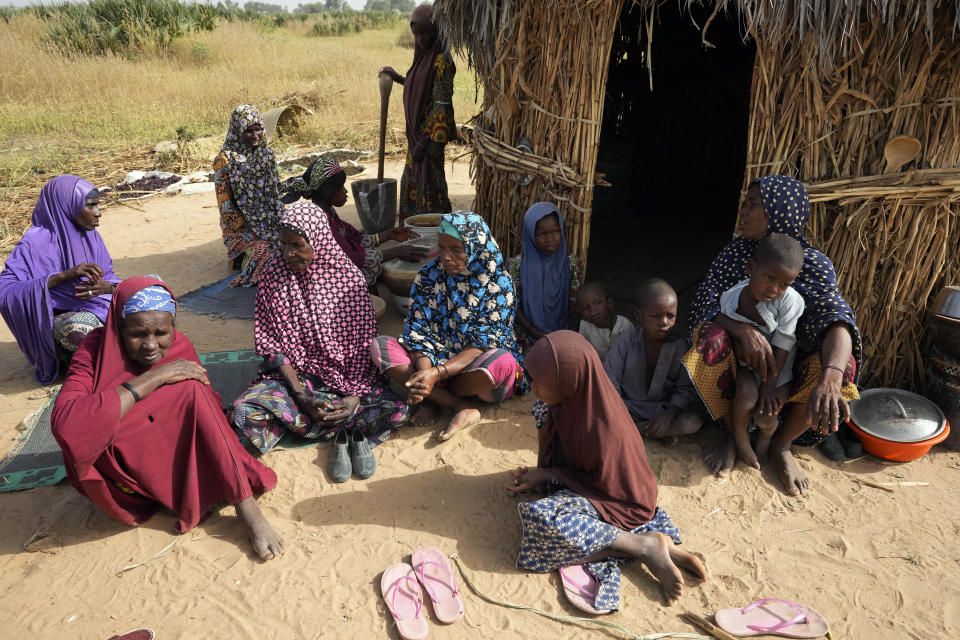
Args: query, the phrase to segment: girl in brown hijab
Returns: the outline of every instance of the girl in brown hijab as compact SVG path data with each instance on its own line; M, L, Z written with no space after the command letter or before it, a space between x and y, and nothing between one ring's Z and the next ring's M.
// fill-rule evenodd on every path
M453 83L456 67L434 21L432 5L423 4L417 7L411 17L411 29L415 38L414 60L405 78L390 67L381 67L379 74L386 74L404 87L403 98L408 150L400 187L400 222L412 215L427 213L447 213L452 211L444 171L444 148L446 143L456 139L456 126L452 104Z
M659 579L668 605L679 599L684 581L679 568L685 568L701 579L706 579L706 570L698 558L675 547L681 542L678 531L664 510L657 505L657 480L648 463L642 438L628 411L606 375L595 350L580 334L566 330L552 333L537 342L526 357L525 367L532 380L532 388L541 400L533 407L539 433L538 467L518 469L507 488L515 493L546 487L551 494L547 498L518 505L523 528L517 567L544 572L582 563L600 585L593 606L600 612L619 609L620 566L626 559L638 559Z

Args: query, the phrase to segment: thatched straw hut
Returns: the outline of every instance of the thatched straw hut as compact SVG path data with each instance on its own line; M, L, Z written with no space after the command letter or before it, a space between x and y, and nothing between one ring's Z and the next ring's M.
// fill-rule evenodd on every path
M843 291L853 305L866 338L865 385L917 386L922 374L921 347L924 308L942 285L960 280L960 39L960 0L435 0L440 25L453 45L465 49L484 89L483 111L473 120L475 209L489 219L496 237L508 250L518 251L520 220L528 205L541 199L558 202L567 220L569 248L583 257L603 255L590 229L615 207L628 207L655 232L658 224L672 221L680 239L719 219L728 239L742 188L754 177L774 173L794 175L807 185L814 203L808 234L835 263ZM898 171L884 176L886 141L900 134L920 140L921 154ZM673 207L696 184L710 195ZM607 182L618 196L600 206ZM515 148L520 137L528 139L532 153ZM661 189L671 193L671 201L648 197ZM677 244L673 255L686 260L683 245Z

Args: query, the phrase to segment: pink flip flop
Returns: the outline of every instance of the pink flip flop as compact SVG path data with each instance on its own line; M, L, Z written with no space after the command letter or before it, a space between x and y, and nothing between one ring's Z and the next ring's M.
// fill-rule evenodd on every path
M422 614L423 602L423 595L411 566L405 563L399 563L391 566L384 571L381 580L381 592L385 602L393 617L400 636L406 640L423 640L428 634L429 629L425 618Z
M793 638L816 638L826 635L829 629L826 619L817 611L809 607L777 598L764 598L741 609L736 608L720 610L714 616L719 627L736 637L748 637L769 634Z
M599 581L587 571L584 565L574 565L567 567L561 567L558 571L561 577L567 599L574 606L583 611L596 615L611 613L609 609L600 610L594 606L600 587Z
M451 567L444 553L435 547L425 546L417 549L412 553L412 564L415 570L415 575L429 595L432 602L434 613L439 621L449 624L455 622L464 616L464 604L459 594L457 584Z

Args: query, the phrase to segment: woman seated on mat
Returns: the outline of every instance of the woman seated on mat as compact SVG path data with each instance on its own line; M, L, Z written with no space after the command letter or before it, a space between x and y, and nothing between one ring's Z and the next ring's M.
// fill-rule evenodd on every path
M26 358L35 369L35 377L43 385L52 383L58 375L61 360L68 361L90 331L101 326L106 319L114 286L121 281L114 273L111 257L96 229L99 224L99 192L91 183L76 176L64 175L50 180L44 185L32 216L32 223L7 259L0 277L0 311Z
M344 205L347 201L346 174L334 157L325 157L312 162L303 175L286 181L282 187L283 191L282 202L290 204L304 197L320 208L327 218L335 239L349 258L361 271L368 286L372 286L382 271L382 262L396 258L412 262L423 260L426 254L425 249L408 245L401 245L381 250L376 249L383 241L390 240L401 242L417 235L407 228L396 228L374 235L365 235L339 217L335 209Z
M407 417L408 406L383 385L369 358L368 346L377 336L376 319L362 274L340 248L322 211L313 203L299 203L286 208L280 223L280 251L265 267L256 300L254 327L255 350L264 358L258 378L232 405L232 420L238 433L262 453L274 447L288 430L307 438L329 438L339 432L345 440L348 433L360 439L380 443Z
M239 105L232 113L224 144L214 162L214 179L223 241L227 248L229 266L240 271L239 275L231 281L230 286L252 286L258 282L264 265L277 247L277 227L283 208L279 191L279 174L274 153L264 137L263 120L259 112L251 105Z
M809 198L801 182L787 176L767 176L751 182L740 215L740 236L731 241L715 259L702 282L694 300L689 323L693 333L693 346L683 359L698 392L715 420L727 416L737 373L737 360L742 361L762 379L777 374L771 344L751 323L739 322L720 313L720 296L747 276L747 262L753 255L760 239L775 231L793 238L803 245L803 266L792 286L803 298L806 307L796 326L797 346L791 394L780 413L782 421L770 443L768 455L787 493L794 496L809 489L809 479L793 458L789 445L814 446L838 429L839 420L849 418L848 402L859 397L856 385L862 356L860 333L852 310L839 291L832 261L806 241L803 232L809 213ZM712 472L722 476L730 473L736 458L736 444L728 432L720 450L707 452L705 459Z
M511 258L508 264L508 270L513 280L518 301L515 327L518 339L524 347L528 348L544 335L553 331L570 328L571 317L577 310L576 301L577 291L582 283L583 277L580 260L573 254L566 255L566 244L562 217L556 205L545 202L538 202L529 208L524 217L522 233L522 254Z
M565 582L576 573L583 579L570 601L597 614L619 609L620 566L626 559L639 559L660 582L668 605L680 598L684 581L679 569L686 569L702 581L708 577L699 558L676 547L680 542L679 533L664 510L657 505L657 478L648 463L643 441L627 409L605 373L597 353L582 336L571 331L557 331L539 340L527 355L525 365L540 402L533 406L539 432L538 467L517 469L506 488L514 493L547 489L549 497L519 505L523 531L517 566L540 573L585 564L560 574ZM577 602L588 593L593 601Z
M401 338L381 336L371 346L371 354L380 371L409 390L408 403L415 404L427 400L454 411L454 415L439 439L447 440L460 430L479 423L482 415L469 399L476 397L487 402L498 402L529 389L522 368L522 357L513 332L515 302L512 282L504 267L501 253L485 222L476 213L460 211L443 215L438 236L440 255L421 269L414 282L411 305Z
M207 518L221 499L231 502L246 527L256 553L265 561L283 553L284 542L259 510L255 497L273 488L278 480L274 472L248 454L233 434L221 408L221 397L213 391L190 341L175 329L176 303L167 285L150 277L128 279L117 286L104 327L92 332L76 353L53 408L52 432L63 452L66 471L73 486L113 518L130 525L140 525L163 506L177 514L177 531L183 534Z

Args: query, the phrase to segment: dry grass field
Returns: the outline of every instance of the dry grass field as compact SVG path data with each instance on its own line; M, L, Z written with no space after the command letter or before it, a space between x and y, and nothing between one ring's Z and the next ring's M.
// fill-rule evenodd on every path
M273 145L281 152L290 145L319 150L338 147L376 149L380 104L377 69L388 64L405 73L412 59L412 50L397 43L407 24L341 36L318 37L312 32L316 19L287 22L283 27L269 27L260 22L218 20L215 30L186 34L163 50L148 48L133 55L66 56L47 41L47 23L32 13L20 13L0 22L0 59L6 61L0 75L0 249L8 252L29 221L30 212L43 181L61 173L76 173L97 181L121 177L125 171L163 166L173 170L191 168L174 166L181 159L152 157L148 150L158 141L186 137L221 136L225 131L232 107L249 102L264 110L295 100L315 112L294 135ZM476 110L474 77L459 58L454 105L458 121L467 120ZM391 100L387 149L403 151L402 88L396 84Z

